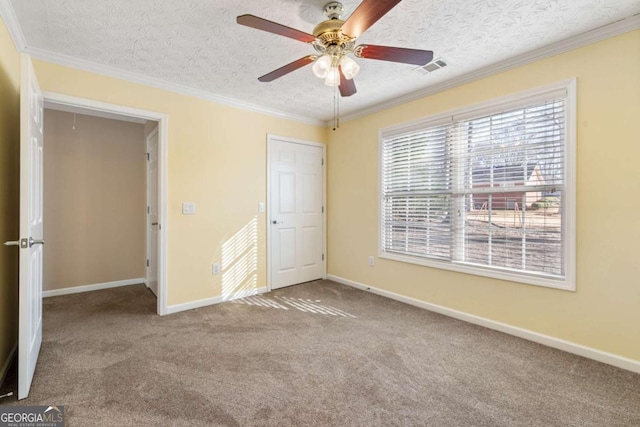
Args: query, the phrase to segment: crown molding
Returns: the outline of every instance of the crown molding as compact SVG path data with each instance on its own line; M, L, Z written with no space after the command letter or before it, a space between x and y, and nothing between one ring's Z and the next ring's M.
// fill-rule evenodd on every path
M18 52L23 52L26 46L26 41L20 25L14 10L9 0L0 0L0 17L4 22Z
M361 109L345 115L340 118L341 124L346 122L419 99L439 93L462 85L544 59L616 36L633 30L640 29L640 14L638 14L560 41L542 47L514 57L493 64L448 80L402 96L391 99L367 108ZM327 120L326 125L330 126L331 122Z
M318 126L325 126L325 121L304 116L292 114L277 110L267 108L228 97L201 90L185 85L179 84L133 72L97 63L42 49L27 46L23 51L33 58L56 64L127 81L157 88L210 101L244 110Z

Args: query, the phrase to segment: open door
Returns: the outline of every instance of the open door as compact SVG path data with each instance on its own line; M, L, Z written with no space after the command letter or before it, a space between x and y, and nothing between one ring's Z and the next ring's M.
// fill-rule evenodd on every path
M43 134L43 98L29 56L23 54L21 58L20 129L20 237L19 241L5 242L5 245L14 245L20 247L19 266L19 331L18 354L18 399L25 399L28 395L36 366L42 341L42 300L43 256Z
M158 127L147 137L147 261L146 284L157 297L158 294L158 234L160 226L159 221L158 188Z

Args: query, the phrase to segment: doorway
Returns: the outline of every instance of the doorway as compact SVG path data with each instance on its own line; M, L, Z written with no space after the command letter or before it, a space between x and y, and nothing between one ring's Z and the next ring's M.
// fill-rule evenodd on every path
M271 290L319 279L326 278L326 213L325 147L323 144L270 135L267 140L268 222L267 226L268 248L268 288Z
M147 124L145 128L151 126L152 131L148 133L140 148L139 160L147 159L143 177L146 183L146 189L141 196L148 207L141 209L139 215L145 215L144 224L145 230L143 248L147 260L144 281L157 297L156 314L161 315L167 314L166 289L166 243L167 221L167 146L168 123L166 115L159 113L131 108L53 93L43 93L45 108L106 118ZM151 154L149 148L153 148L153 162L151 162ZM153 216L152 218L150 204L153 203ZM151 173L149 163L153 163Z
M97 117L84 110L62 111L52 108L44 108L44 136L47 148L43 150L44 164L44 237L46 244L43 261L43 297L56 296L145 283L146 255L145 231L146 213L146 150L145 131L158 123L135 119Z

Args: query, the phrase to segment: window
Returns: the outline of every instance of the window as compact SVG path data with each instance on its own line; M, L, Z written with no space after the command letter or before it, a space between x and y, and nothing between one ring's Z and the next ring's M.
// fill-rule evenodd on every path
M574 212L575 104L575 82L571 81L516 96L426 119L419 122L381 130L381 222L380 245L381 257L520 282L574 290L575 216Z

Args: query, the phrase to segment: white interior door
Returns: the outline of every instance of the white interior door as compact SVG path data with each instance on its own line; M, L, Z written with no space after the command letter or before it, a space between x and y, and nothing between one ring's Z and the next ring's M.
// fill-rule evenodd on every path
M158 236L159 228L158 195L158 130L157 128L147 137L147 238L147 275L146 281L147 285L156 296L158 295L157 287L158 283Z
M43 267L43 105L43 98L29 56L21 55L20 131L20 240L12 243L20 246L19 267L19 332L18 355L18 398L23 399L28 396L36 366L42 341L42 289Z
M324 248L324 184L323 147L316 145L310 145L269 137L269 162L270 184L269 192L270 264L271 288L274 289L323 278L325 273Z

